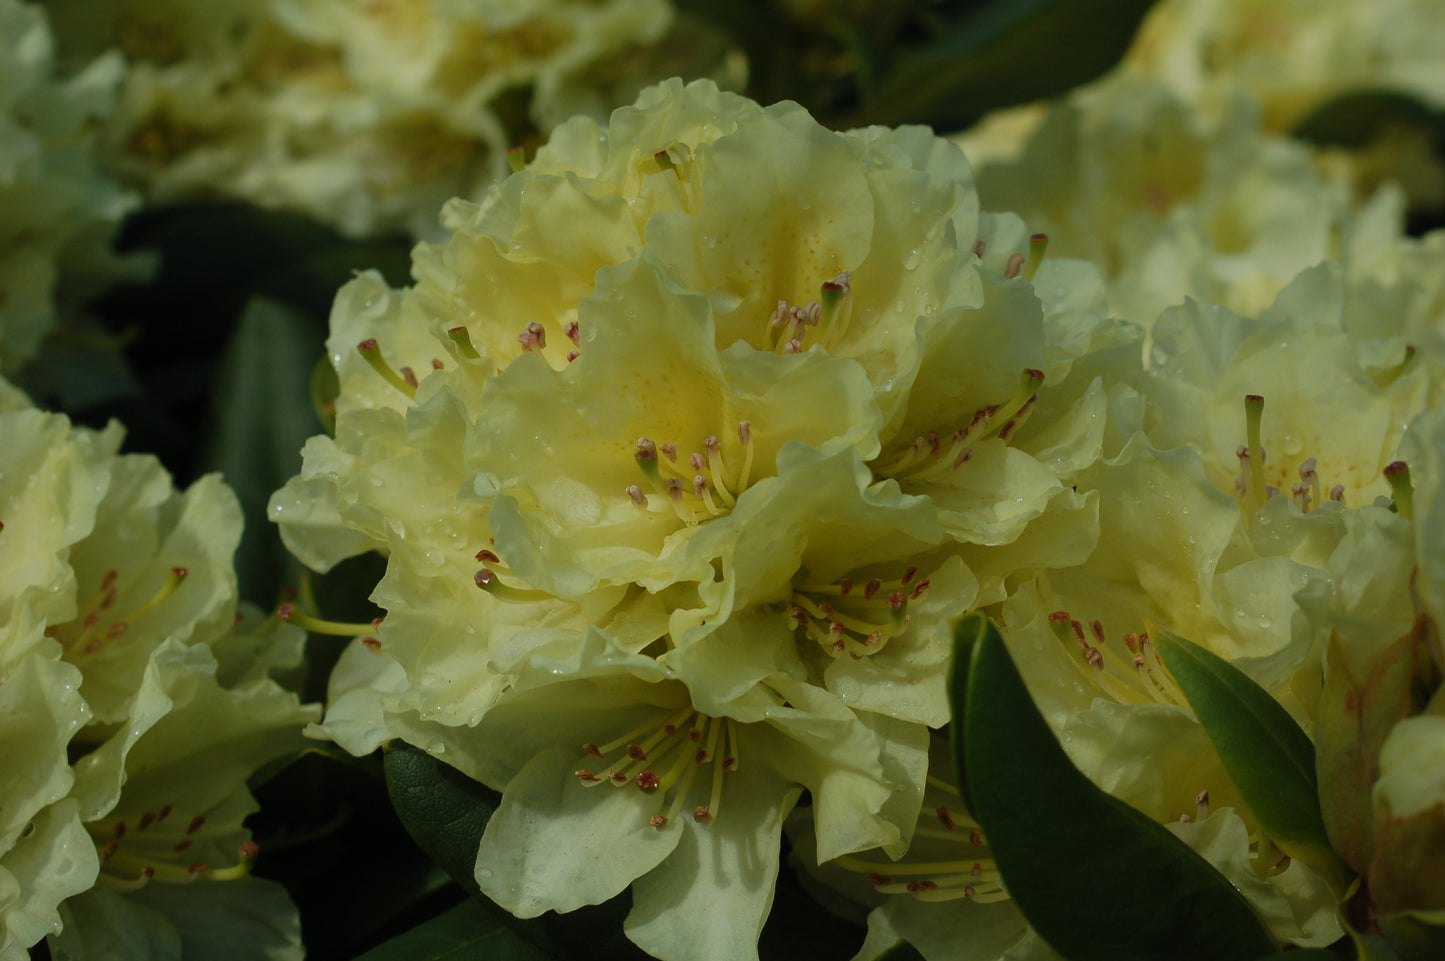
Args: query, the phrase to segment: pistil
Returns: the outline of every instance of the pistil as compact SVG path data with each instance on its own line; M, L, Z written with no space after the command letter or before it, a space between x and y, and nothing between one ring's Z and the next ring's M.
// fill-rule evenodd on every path
M358 344L358 351L371 367L389 383L409 398L414 398L418 385L415 375L408 367L402 367L400 373L392 368L383 355L376 339L370 338Z

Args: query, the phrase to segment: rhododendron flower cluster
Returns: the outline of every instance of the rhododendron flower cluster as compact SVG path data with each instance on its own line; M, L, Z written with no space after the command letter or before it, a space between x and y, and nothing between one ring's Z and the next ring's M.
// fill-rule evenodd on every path
M749 955L769 908L782 816L809 790L823 859L874 846L902 854L923 789L929 728L947 723L948 619L995 595L1017 567L1083 557L1093 543L1096 503L1069 486L1101 453L1111 388L1138 363L1137 333L1103 317L1098 279L1084 263L1030 261L1016 220L980 217L968 170L957 150L920 128L829 133L793 104L764 108L703 83L652 88L603 128L583 118L565 124L531 164L477 205L455 201L444 213L451 240L416 250L413 287L399 292L363 275L338 296L329 345L341 382L335 438L312 439L302 473L271 502L291 549L320 569L367 547L388 551L388 572L374 595L388 616L336 677L325 730L356 753L399 735L505 793L480 847L475 875L485 893L524 917L603 899L634 883L628 936L660 957Z

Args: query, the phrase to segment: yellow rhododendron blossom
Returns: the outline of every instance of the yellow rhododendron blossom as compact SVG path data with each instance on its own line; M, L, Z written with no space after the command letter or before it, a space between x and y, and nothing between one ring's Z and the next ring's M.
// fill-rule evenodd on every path
M1445 10L1432 0L1164 0L1150 9L1121 68L1159 78L1189 103L1215 112L1240 92L1261 105L1266 126L1277 133L1287 133L1309 113L1339 95L1362 90L1386 90L1410 94L1437 108L1445 105L1445 71L1438 54L1445 37Z
M92 124L109 111L113 93L123 74L123 62L115 55L103 56L62 77L55 69L54 40L48 25L46 8L16 0L0 0L0 167L0 368L12 375L61 319L127 269L107 250L111 234L135 200L96 167Z
M1299 271L1338 254L1354 223L1349 189L1318 174L1308 147L1261 131L1249 107L1237 102L1218 124L1204 123L1191 106L1159 82L1122 71L1071 93L1033 123L1022 151L1011 146L1018 138L1012 127L983 128L958 140L980 153L978 183L984 209L1018 211L1032 228L1050 235L1050 252L1091 261L1107 279L1111 310L1147 328L1161 311L1193 296L1251 315L1265 308ZM1393 194L1377 201L1389 212ZM991 141L1001 135L1006 142L997 148Z
M651 87L604 128L584 117L565 123L533 161L477 204L454 200L443 212L451 240L415 250L412 287L398 292L365 273L337 295L328 347L340 381L335 435L308 442L302 472L272 498L271 513L293 553L320 570L364 549L385 549L389 564L372 598L388 613L341 661L323 731L357 754L400 736L504 793L475 864L482 890L524 917L603 900L633 886L628 936L657 957L752 958L772 894L782 817L809 790L820 858L876 847L903 852L922 796L928 729L947 723L948 620L995 594L1016 569L1079 560L1092 548L1095 502L1070 486L1107 448L1111 404L1131 410L1121 380L1139 365L1138 331L1104 318L1099 278L1085 263L1030 259L1017 218L981 218L963 156L922 128L829 132L794 103L763 107L702 82Z
M176 201L217 195L305 212L353 236L405 229L423 236L436 235L435 211L453 195L477 197L507 169L506 151L522 133L505 125L499 100L510 90L531 87L531 120L547 129L578 109L604 111L637 89L598 93L609 64L661 38L672 16L667 0L402 2L398 0L283 0L267 3L203 0L65 0L52 4L63 51L73 58L119 47L131 64L118 106L102 134L108 164L152 201Z
M1073 762L1102 788L1165 825L1231 879L1280 941L1318 947L1339 938L1335 892L1322 874L1271 849L1148 637L1156 627L1182 634L1234 663L1277 697L1307 731L1315 730L1325 643L1334 637L1354 674L1364 676L1383 648L1407 632L1415 618L1411 582L1428 595L1439 549L1412 531L1421 516L1432 517L1436 464L1432 374L1422 353L1405 354L1405 331L1419 330L1421 310L1397 310L1400 303L1429 305L1433 285L1411 290L1412 278L1381 275L1365 297L1346 283L1346 268L1332 262L1305 272L1256 320L1194 302L1166 313L1155 326L1155 365L1137 383L1146 406L1141 433L1073 479L1078 493L1097 498L1099 531L1094 552L1077 565L1062 565L1021 578L997 611L1009 645L1041 711ZM904 937L931 960L1051 957L999 886L982 834L950 790L949 758L936 749L922 812L906 857L880 852L839 860L820 879L871 909L870 950ZM1418 460L1424 481L1418 503L1400 480L1399 457ZM1413 778L1399 764L1398 783L1428 793L1429 779Z
M179 494L153 458L116 454L121 432L73 429L63 416L37 411L9 385L0 383L0 446L7 452L0 487L5 506L0 529L0 704L5 796L0 802L0 957L12 961L48 934L54 957L150 958L152 951L207 958L300 958L299 923L281 887L248 876L255 847L241 821L256 808L245 781L261 765L303 747L302 728L315 715L267 674L297 664L304 638L296 628L254 616L238 621L231 555L240 536L240 512L233 495L213 476Z

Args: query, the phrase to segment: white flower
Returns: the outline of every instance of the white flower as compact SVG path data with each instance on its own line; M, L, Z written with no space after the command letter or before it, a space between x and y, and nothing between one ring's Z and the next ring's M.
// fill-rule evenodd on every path
M455 201L444 211L450 242L416 249L413 288L397 292L366 274L339 293L329 345L341 384L335 436L309 442L302 473L273 498L271 511L296 554L319 568L371 547L388 551L388 571L372 597L388 612L334 676L325 732L360 754L398 735L504 792L476 861L481 889L518 915L570 909L633 888L629 936L658 957L750 958L771 900L781 820L806 787L812 800L820 858L876 846L901 854L922 792L928 727L946 723L947 622L1018 571L1088 552L1094 504L1069 486L1108 446L1105 423L1119 377L1138 366L1138 332L1104 320L1098 278L1079 262L1027 263L1017 218L980 218L963 157L922 128L828 132L794 103L764 108L705 83L652 87L603 128L583 117L563 125L533 163L476 204Z
M96 168L92 127L110 111L113 90L123 75L123 61L114 55L100 57L67 76L55 70L54 42L43 7L14 0L0 0L0 368L10 374L32 355L57 322L128 269L107 250L111 234L135 200Z
M0 541L0 753L7 772L0 804L0 957L10 961L48 934L55 957L105 956L142 959L155 944L195 957L301 957L295 912L280 887L248 877L255 846L240 821L256 807L244 782L260 765L302 748L301 727L315 715L266 675L299 661L302 632L273 620L238 623L231 557L239 537L240 514L233 495L213 476L179 494L153 458L117 455L118 427L99 433L71 427L64 417L35 410L11 386L0 381L0 494L5 505ZM218 924L197 928L202 907L247 935L237 940Z
M404 2L397 0L280 0L274 3L136 0L56 3L62 47L74 55L118 46L132 63L117 111L104 132L105 147L111 167L155 202L219 195L306 212L354 236L405 229L422 236L436 235L435 211L451 196L479 197L507 168L505 153L522 135L523 118L504 119L502 101L511 90L531 88L532 121L549 128L580 105L605 111L621 93L599 92L607 65L660 38L672 15L666 0Z

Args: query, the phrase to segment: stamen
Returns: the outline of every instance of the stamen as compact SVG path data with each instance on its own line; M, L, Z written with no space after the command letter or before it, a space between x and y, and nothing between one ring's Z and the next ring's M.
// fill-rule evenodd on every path
M311 616L303 611L294 602L285 602L277 607L276 615L280 620L297 625L308 632L332 636L356 637L374 633L381 620L364 624L333 621Z
M158 607L176 591L189 574L186 568L177 566L171 568L169 575L159 590L143 604L125 617L120 623L134 623Z
M577 321L569 321L564 328L564 333L576 347L580 348L580 328Z
M1413 489L1407 464L1403 461L1395 461L1385 467L1383 473L1391 488L1395 511L1406 520L1413 520Z
M982 239L978 239L971 245L971 250L980 261L983 259L986 249L986 241Z
M728 509L732 508L736 502L723 480L726 470L723 459L720 439L715 435L708 435L704 440L704 447L713 487Z
M387 363L382 354L376 339L370 338L358 344L358 350L369 365L389 383L409 398L414 398L417 387L400 375Z
M529 352L534 349L539 350L546 349L546 337L545 328L539 323L530 321L516 339L521 345L523 352Z
M1251 514L1264 505L1261 496L1267 493L1264 475L1264 456L1261 440L1261 426L1264 398L1260 395L1249 394L1245 398L1247 448L1250 458L1250 473L1249 484L1254 501L1251 507Z
M1044 257L1048 246L1048 236L1043 233L1034 233L1030 238L1028 260L1022 271L1023 277L1031 282Z
M1313 503L1321 503L1321 486L1317 471L1317 458L1311 457L1300 464L1299 473L1302 484L1308 485L1310 498Z
M746 491L753 463L754 451L752 441L751 420L741 420L738 429L739 440L744 445L744 459L736 487L739 492Z
M851 289L851 272L845 271L822 285L820 294L822 315L819 323L820 329L824 327L829 328L824 340L825 347L831 349L841 341L851 316L851 302L845 300Z
M1007 279L1013 279L1019 277L1022 268L1025 262L1025 255L1017 252L1010 256L1005 267L1004 276Z
M554 596L544 591L516 588L503 583L492 570L484 568L474 573L474 581L477 587L500 600L517 603L531 603L542 601L553 600Z
M520 145L509 147L506 151L506 158L510 168L513 173L518 173L523 171L526 167L525 148Z

